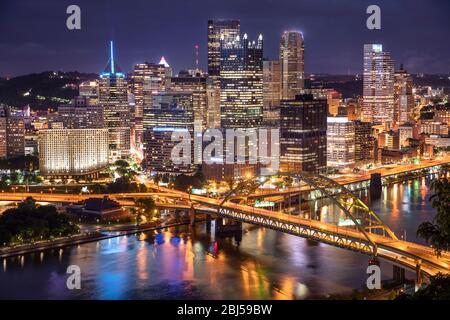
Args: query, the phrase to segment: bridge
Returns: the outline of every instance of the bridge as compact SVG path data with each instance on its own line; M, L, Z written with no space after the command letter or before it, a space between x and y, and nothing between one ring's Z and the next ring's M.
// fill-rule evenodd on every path
M279 174L300 181L310 189L315 191L317 197L330 199L340 211L339 215L344 217L344 220L322 221L315 216L302 217L301 215L291 215L252 206L245 203L237 203L230 201L234 197L252 194L265 182L255 178L244 181L231 191L222 200L199 195L190 194L148 183L149 187L156 191L141 193L101 194L91 195L24 193L0 193L0 200L20 201L29 195L38 201L55 202L77 202L92 197L101 197L108 196L124 205L133 205L136 198L145 197L154 197L158 206L175 209L202 210L209 207L209 212L221 217L255 225L310 239L377 257L390 261L392 264L415 271L419 279L422 273L427 276L450 272L450 253L444 251L441 256L437 257L433 249L426 246L398 239L393 231L360 199L342 185L331 179L318 175L302 173L293 175L287 174ZM298 203L299 207L301 213L302 204Z

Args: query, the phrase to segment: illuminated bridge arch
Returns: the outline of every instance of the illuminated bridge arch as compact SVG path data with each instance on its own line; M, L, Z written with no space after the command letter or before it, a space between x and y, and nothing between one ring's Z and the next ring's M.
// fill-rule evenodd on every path
M347 188L331 179L318 174L306 173L288 174L290 173L279 173L277 177L288 177L299 180L305 184L311 186L311 191L318 190L322 197L330 199L343 213L347 219L350 219L352 223L346 226L340 226L339 228L346 228L355 229L362 234L371 247L370 251L376 256L377 254L377 245L370 235L375 234L384 236L393 240L399 240L394 233L378 216L368 205ZM230 190L222 201L217 211L219 215L222 208L227 201L234 196L244 195L249 195L255 192L259 187L267 182L267 179L262 181L259 177L254 177L243 181L234 188Z

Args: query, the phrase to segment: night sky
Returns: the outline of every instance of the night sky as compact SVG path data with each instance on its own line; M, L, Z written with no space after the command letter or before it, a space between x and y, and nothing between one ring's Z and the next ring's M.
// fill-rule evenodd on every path
M39 0L0 0L0 76L10 76L50 70L93 72L97 73L103 70L108 60L108 43L109 39L115 40L118 63L124 71L129 71L134 63L147 61L156 63L163 54L175 71L194 67L194 44L200 44L200 61L202 69L206 69L206 44L207 22L208 18L236 18L241 20L241 32L247 32L250 39L255 39L259 33L263 33L265 56L272 59L277 58L280 34L286 29L295 29L303 32L305 39L305 68L307 73L325 73L336 74L361 73L363 43L382 43L385 50L390 52L397 65L402 61L409 72L440 73L450 73L450 1L445 0L250 0ZM69 31L66 27L66 7L72 4L80 5L82 13L82 31ZM374 3L381 7L382 30L372 32L366 28L366 7Z

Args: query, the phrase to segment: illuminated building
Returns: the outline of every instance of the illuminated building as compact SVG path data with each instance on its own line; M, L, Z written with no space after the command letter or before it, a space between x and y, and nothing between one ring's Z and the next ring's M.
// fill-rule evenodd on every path
M207 82L205 77L197 76L179 76L177 77L172 77L170 80L170 92L179 92L188 93L192 94L194 115L194 120L201 123L203 130L207 128L208 115L207 114Z
M114 58L113 44L111 41L110 54L110 59L107 67L104 72L100 74L99 87L99 104L104 107L104 123L109 133L109 140L110 160L113 162L118 159L126 158L130 155L131 141L131 128L133 119L130 106L128 102L127 83L124 73L120 71Z
M58 107L58 115L59 121L63 124L63 128L73 129L94 128L104 128L104 113L102 105L98 105L92 104L91 100L86 96L80 96L74 98L70 104L66 105L62 105Z
M347 116L350 121L354 121L362 119L361 118L361 107L362 103L361 99L353 99L349 98L344 100L344 104L346 108L347 114Z
M82 82L79 86L79 96L82 97L87 97L92 105L94 105L98 103L99 93L99 85L98 80L90 80L92 81L88 81Z
M399 126L399 133L400 147L403 148L407 147L411 144L409 144L409 139L413 139L414 137L414 125L413 125L410 123L405 123Z
M349 121L347 117L327 117L327 166L329 167L345 169L354 167L355 163L355 126L353 122Z
M295 31L285 31L282 35L280 43L280 58L281 80L281 99L294 99L297 94L300 94L302 89L304 89L304 41L302 33Z
M448 125L450 125L450 105L440 105L436 106L434 114L434 119L436 122L440 122L445 123Z
M247 33L243 35L242 41L238 35L235 40L226 43L224 38L221 42L220 86L221 126L225 128L246 128L257 127L262 124L263 112L263 44L262 35L260 35L257 41L250 42L247 37Z
M411 77L406 70L403 69L403 65L401 65L400 70L396 71L394 75L395 80L394 83L394 125L397 126L413 120L414 101L413 88L413 82Z
M337 116L339 112L339 108L341 104L341 100L342 96L340 93L335 90L331 90L327 91L327 100L328 110L328 114L332 116Z
M272 61L265 60L263 63L263 115L264 123L269 126L278 126L279 120L279 112L281 88L280 76L281 74L280 65L280 61L276 60Z
M221 59L220 48L220 40L222 36L224 40L227 43L234 40L240 33L240 20L208 20L208 30L207 34L208 40L208 76L218 77L220 74L220 63Z
M363 122L358 120L354 122L355 130L355 163L365 163L376 162L377 158L377 139L373 135L372 124L368 122Z
M384 148L398 150L400 149L400 135L398 130L391 130L383 132L382 132L378 134L378 145L380 148Z
M135 65L133 71L130 76L130 83L131 91L134 97L135 106L134 115L135 141L138 146L142 143L144 127L143 129L143 118L144 108L148 108L151 107L152 101L152 95L158 92L166 90L167 83L169 74L168 65L163 56L162 60L159 64L151 63L140 63Z
M109 153L108 146L108 129L45 129L39 131L38 135L39 153L39 163L41 174L48 176L62 177L83 176L95 176L97 172L107 166Z
M12 113L9 107L4 106L0 106L0 159L8 158L13 158L25 155L25 129L24 118L22 113Z
M280 163L281 171L294 173L302 171L311 172L320 172L326 168L326 155L327 144L326 140L327 120L327 103L325 99L314 99L312 94L306 94L304 95L297 95L295 99L291 100L282 100L280 108Z
M421 120L419 126L419 133L430 134L447 136L449 132L448 125L448 124L431 120Z
M165 173L174 174L185 173L189 174L195 172L196 167L193 156L194 150L191 142L191 161L187 164L175 164L171 156L172 151L174 147L180 141L172 141L171 137L173 132L188 132L192 138L194 127L193 98L191 93L169 92L161 92L153 96L152 108L144 110L144 164L147 170L156 173Z
M362 121L378 123L383 124L388 129L392 127L394 118L394 67L393 62L388 52L384 52L381 44L365 44L364 49L363 94Z
M220 128L221 124L221 120L220 97L220 81L214 77L208 77L206 81L207 106L207 114L206 118L207 128Z

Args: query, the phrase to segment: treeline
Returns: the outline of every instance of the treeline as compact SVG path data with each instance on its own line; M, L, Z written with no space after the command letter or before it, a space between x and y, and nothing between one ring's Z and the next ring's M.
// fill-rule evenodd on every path
M68 217L63 214L58 213L54 206L37 206L35 201L31 198L27 198L26 200L19 204L17 208L7 209L0 217L0 244L5 245L29 243L42 240L46 240L58 237L73 235L79 233L79 227L70 221Z

